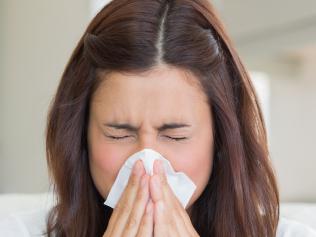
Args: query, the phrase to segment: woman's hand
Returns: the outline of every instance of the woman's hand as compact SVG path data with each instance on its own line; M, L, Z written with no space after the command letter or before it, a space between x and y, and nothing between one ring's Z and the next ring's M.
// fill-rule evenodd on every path
M173 192L169 185L160 160L155 160L154 165L154 174L150 180L150 192L154 205L154 237L163 237L170 236L174 237L178 236L183 237L195 237L199 236L192 224L189 216L184 208Z
M149 197L149 175L146 173L141 160L138 160L134 165L133 170L131 174L127 185L121 197L113 211L106 231L102 237L118 236L135 237L135 236L144 237L152 237L153 229L153 205L151 200Z

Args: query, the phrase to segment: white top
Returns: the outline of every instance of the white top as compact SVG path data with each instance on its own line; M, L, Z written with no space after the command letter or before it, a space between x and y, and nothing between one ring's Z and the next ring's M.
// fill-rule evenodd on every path
M42 210L23 212L12 214L7 218L0 220L0 237L26 237L45 236L41 234L46 228L46 220L48 209L40 209ZM280 217L279 225L278 225L276 237L316 237L316 231L310 227L302 223L282 217Z

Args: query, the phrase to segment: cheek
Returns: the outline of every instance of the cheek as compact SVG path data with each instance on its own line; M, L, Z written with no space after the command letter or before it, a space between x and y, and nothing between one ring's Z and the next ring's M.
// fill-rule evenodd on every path
M211 171L212 161L211 153L203 151L195 151L194 149L190 149L190 151L188 151L184 154L180 158L173 162L174 166L177 171L181 171L188 175L192 181L196 184L197 188L201 188L205 186L208 181L209 176Z
M104 174L111 174L118 170L120 166L120 159L121 155L119 154L117 149L111 149L111 146L105 146L100 145L99 147L94 147L94 149L92 149L91 160L95 166L99 167L99 169L103 171Z
M98 190L103 197L106 197L111 187L115 180L120 168L124 162L124 154L120 154L120 150L108 144L94 143L90 148L89 153L90 171L95 185Z
M194 143L186 149L175 155L175 159L171 161L172 165L173 165L175 170L184 172L196 185L196 189L194 193L187 206L188 207L197 200L202 193L206 186L210 177L212 168L213 160L212 152L213 146L212 148L212 143L208 143L202 144Z
M188 175L195 184L196 185L196 189L193 194L188 204L187 205L186 209L192 205L200 196L204 190L208 182L209 178L211 174L213 159L210 155L211 154L201 153L197 152L197 153L192 154L192 156L187 158L191 161L183 165L181 168L186 175Z

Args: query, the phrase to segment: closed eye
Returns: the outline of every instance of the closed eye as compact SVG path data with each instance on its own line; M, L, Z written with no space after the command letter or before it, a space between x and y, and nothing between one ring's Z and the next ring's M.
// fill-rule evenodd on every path
M129 137L131 136L116 137L114 136L107 136L107 137L118 140L121 139L123 139Z
M165 136L168 138L178 141L179 140L184 140L188 138L184 137L175 137Z
M174 137L166 136L167 138L178 141L179 140L184 140L188 138L186 137ZM129 137L131 136L124 136L120 137L112 136L107 136L107 137L118 140L121 139L123 139Z

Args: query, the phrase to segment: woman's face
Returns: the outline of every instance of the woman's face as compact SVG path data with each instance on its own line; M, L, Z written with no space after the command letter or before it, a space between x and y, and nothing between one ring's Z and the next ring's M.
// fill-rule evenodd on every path
M158 152L170 162L176 172L184 172L196 184L197 188L186 208L191 206L202 193L208 181L212 168L213 150L212 118L206 96L192 81L196 80L192 74L186 74L181 70L173 67L161 66L144 74L131 75L114 72L107 75L94 94L91 101L88 129L88 137L90 170L95 185L101 195L106 198L117 175L120 168L129 156L145 148L150 148ZM166 129L158 129L167 124L179 124L179 127ZM126 124L135 129L120 129L115 125ZM178 141L171 138L187 138ZM110 137L125 137L117 140Z

